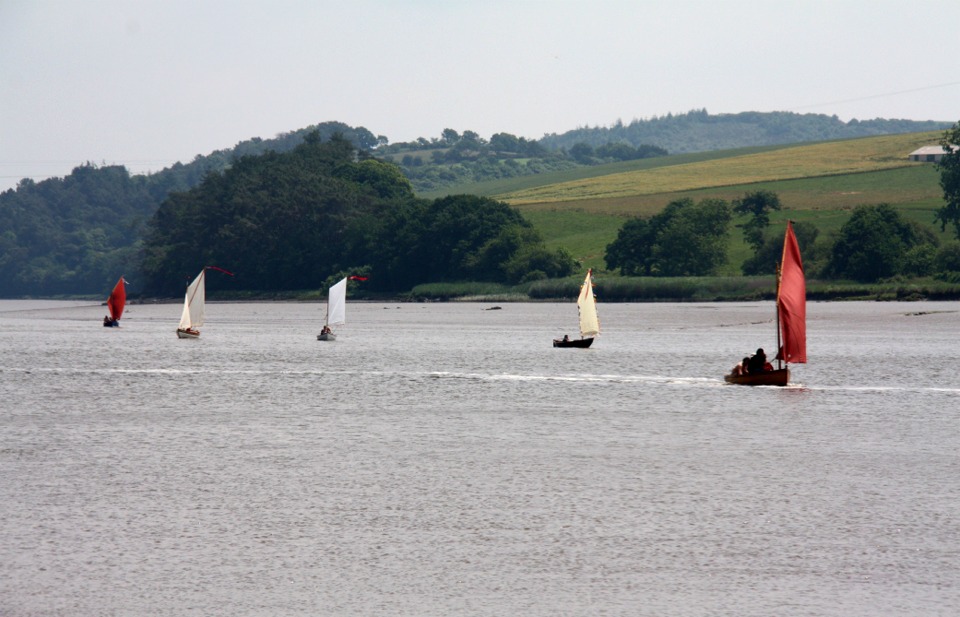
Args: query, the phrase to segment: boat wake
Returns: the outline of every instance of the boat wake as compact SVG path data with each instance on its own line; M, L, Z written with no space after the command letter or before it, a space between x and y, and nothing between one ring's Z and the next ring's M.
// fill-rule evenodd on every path
M724 384L721 380L709 378L685 377L654 375L631 375L591 374L557 375L503 374L460 373L448 372L433 372L428 376L435 379L453 379L481 381L547 382L582 383L641 383L710 386Z
M228 375L292 378L361 378L377 380L390 380L398 378L413 382L424 380L455 380L481 382L617 384L656 385L690 387L722 387L741 392L748 392L753 389L734 388L721 379L710 377L655 375L585 374L549 375L545 374L497 373L434 371L430 372L407 371L333 370L326 369L302 370L278 368L242 369L223 367L206 367L202 370L173 368L39 367L2 367L0 374L52 374L153 376L202 375ZM889 385L830 385L793 382L785 386L755 386L762 390L817 393L900 393L960 395L960 387Z

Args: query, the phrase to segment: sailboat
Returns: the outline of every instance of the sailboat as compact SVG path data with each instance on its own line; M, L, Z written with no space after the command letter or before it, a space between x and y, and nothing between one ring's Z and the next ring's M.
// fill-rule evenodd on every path
M119 327L119 321L124 310L126 301L125 281L122 275L112 290L107 302L109 315L104 317L103 323L104 327Z
M206 269L205 267L187 288L183 309L177 332L178 338L199 338L200 334L198 327L203 325L205 318L205 275Z
M589 268L581 288L577 303L579 311L579 324L581 339L569 339L566 335L561 339L553 339L553 347L567 347L586 348L590 347L594 339L600 332L600 328L596 306L596 299L593 291L592 274L592 269Z
M732 373L725 376L725 382L743 385L763 385L786 386L789 380L789 363L806 363L806 295L805 280L799 247L790 221L787 221L781 264L778 269L777 290L777 332L778 338L777 369L737 374Z
M325 324L320 334L317 335L317 340L322 341L332 341L336 340L336 336L329 326L345 324L345 308L347 277L330 287L328 294L328 300Z

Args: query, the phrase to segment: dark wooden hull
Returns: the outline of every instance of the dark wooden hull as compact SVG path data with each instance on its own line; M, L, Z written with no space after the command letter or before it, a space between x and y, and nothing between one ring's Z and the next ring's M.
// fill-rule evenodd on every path
M725 375L724 379L728 383L740 385L761 386L787 386L789 379L789 370L786 368L758 373L754 373L743 375Z
M553 347L589 348L594 340L592 336L591 338L571 339L565 341L561 339L553 339Z
M119 327L119 323L118 320L112 320L110 321L104 321L103 324L104 327Z

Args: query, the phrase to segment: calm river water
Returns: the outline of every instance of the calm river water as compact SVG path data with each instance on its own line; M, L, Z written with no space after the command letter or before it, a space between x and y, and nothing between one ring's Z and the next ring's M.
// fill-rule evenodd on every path
M575 331L575 304L442 304L348 304L348 321L334 343L316 341L325 308L314 304L209 304L201 340L176 339L180 305L130 305L118 330L101 327L102 306L71 302L1 301L0 311L0 614L7 616L594 616L952 616L960 614L960 311L958 303L809 303L808 364L794 367L790 388L753 388L724 385L721 374L755 347L776 348L772 303L688 304L600 304L603 334L590 350L552 349L551 338Z

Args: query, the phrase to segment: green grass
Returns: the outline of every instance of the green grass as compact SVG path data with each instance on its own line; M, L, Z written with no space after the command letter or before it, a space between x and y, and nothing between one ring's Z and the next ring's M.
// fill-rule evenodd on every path
M950 230L942 232L933 220L934 211L944 205L939 173L934 165L906 161L907 154L921 145L937 143L942 133L931 132L789 146L777 146L672 156L461 186L435 195L465 192L495 197L511 203L537 228L549 248L564 248L584 265L597 271L597 296L606 300L696 300L757 299L773 297L772 277L740 277L740 266L752 253L737 225L747 220L737 216L729 234L728 259L715 277L696 277L676 279L619 277L605 270L604 253L627 218L654 215L671 201L686 197L694 199L719 198L731 201L753 191L768 190L778 194L784 209L771 214L770 233L781 233L786 219L810 222L820 230L820 241L830 243L857 205L891 204L907 219L929 228L944 242L953 239ZM960 285L924 280L868 285L845 282L807 282L810 299L867 299L960 298ZM510 288L420 286L425 298L446 299L466 296L472 299L506 299L527 296L532 299L575 299L582 279L582 272L569 278Z
M907 154L918 146L937 141L938 133L930 132L798 145L760 152L744 153L737 151L702 161L618 171L612 168L596 171L593 176L568 181L545 184L494 196L515 205L536 203L576 201L648 195L705 189L720 189L724 187L815 177L826 177L924 165L908 161Z
M743 155L755 154L783 149L792 146L777 145L744 148L729 150L672 155L579 168L520 177L465 184L423 193L422 197L432 199L452 194L461 194L465 193L486 196L498 196L545 186L632 171L638 171L703 162Z
M943 232L933 222L934 211L943 205L937 168L931 164L903 163L882 169L849 173L828 173L818 161L811 170L825 175L734 184L655 193L624 195L515 204L516 208L535 226L550 248L563 247L584 264L600 272L605 270L604 254L606 246L614 240L622 224L629 217L654 215L672 200L688 197L696 201L707 198L719 198L732 201L751 191L768 190L778 194L784 209L771 215L771 232L782 228L786 219L809 222L819 227L821 240L826 242L835 237L857 205L887 203L899 210L904 217L931 229L943 242L951 239L950 229ZM744 243L741 231L735 225L745 222L746 217L736 217L729 236L728 261L718 270L720 275L735 276L740 274L740 264L751 255L751 248ZM821 144L815 152L829 160L842 159L839 152L851 157L860 157L849 142L840 142L844 148L831 154L827 144ZM915 136L887 143L884 147L898 149L923 140ZM893 154L875 145L870 150L872 159L890 160ZM713 158L707 162L716 163L723 159ZM920 134L932 138L932 134Z
M538 210L523 213L525 218L531 222L545 240L547 247L552 250L563 248L586 267L600 270L605 268L604 255L607 245L614 240L625 219L620 216L596 214L575 210Z

